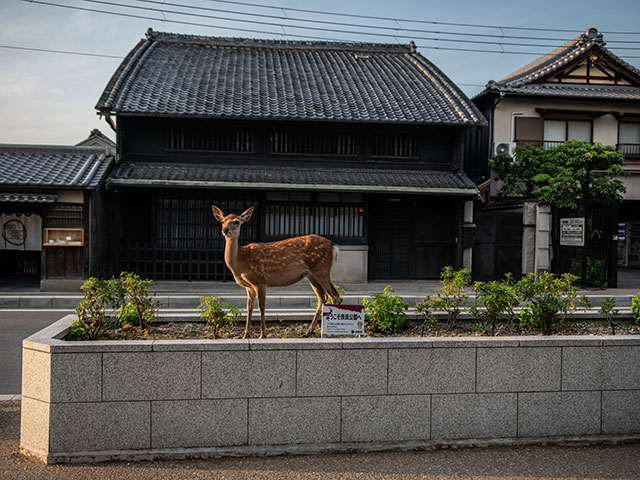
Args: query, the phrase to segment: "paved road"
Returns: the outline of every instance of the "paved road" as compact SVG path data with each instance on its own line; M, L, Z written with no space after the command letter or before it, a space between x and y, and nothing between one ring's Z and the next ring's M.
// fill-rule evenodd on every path
M359 480L379 479L390 480L426 479L430 480L475 479L503 480L510 479L544 480L559 479L640 479L640 443L616 446L562 447L502 447L437 450L433 451L265 457L128 463L116 462L93 465L68 465L46 466L35 460L20 456L18 452L19 402L0 402L0 476L3 480L24 479L116 479L129 480L152 479L224 479L228 480L251 479L313 479L332 480L336 479Z
M21 387L22 340L54 322L72 311L32 310L0 310L0 395L20 394Z

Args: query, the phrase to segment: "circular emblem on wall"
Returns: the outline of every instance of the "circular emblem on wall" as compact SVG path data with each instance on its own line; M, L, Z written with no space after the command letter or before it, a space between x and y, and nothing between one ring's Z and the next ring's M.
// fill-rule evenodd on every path
M2 238L7 242L12 245L16 246L20 246L24 245L26 240L27 234L25 225L20 221L16 219L12 219L4 223L2 230Z

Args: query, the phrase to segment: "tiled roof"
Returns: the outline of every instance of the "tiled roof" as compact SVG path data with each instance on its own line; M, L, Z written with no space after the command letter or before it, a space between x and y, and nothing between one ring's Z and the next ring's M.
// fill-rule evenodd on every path
M365 169L259 166L186 164L177 163L136 162L118 165L111 173L107 181L109 185L218 187L227 188L322 190L364 192L422 193L468 195L476 195L478 191L475 185L465 174L448 171L435 171L388 169Z
M0 186L18 186L57 187L87 189L95 188L100 185L113 162L113 157L107 155L106 147L86 147L15 145L0 145Z
M569 41L545 55L505 77L498 82L490 81L485 90L475 97L480 96L490 91L501 93L514 93L528 95L561 96L625 100L635 100L640 99L640 87L635 86L586 84L564 83L540 83L540 80L563 68L588 52L596 49L606 57L616 63L636 77L640 77L640 70L616 55L606 48L603 35L598 33L597 29L591 28L584 33Z
M54 203L57 198L57 194L26 193L12 193L0 192L0 202L19 203Z
M485 123L484 118L459 88L433 64L416 52L414 45L291 41L222 38L162 33L150 30L147 35L130 53L112 77L97 105L98 110L132 115L185 116L221 118L299 120L464 125Z

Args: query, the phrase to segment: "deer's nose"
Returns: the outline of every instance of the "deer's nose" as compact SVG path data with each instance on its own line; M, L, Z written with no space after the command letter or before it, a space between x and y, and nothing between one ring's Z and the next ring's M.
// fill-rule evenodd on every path
M226 234L230 233L229 232L229 228L228 227L224 227L223 229L223 233Z

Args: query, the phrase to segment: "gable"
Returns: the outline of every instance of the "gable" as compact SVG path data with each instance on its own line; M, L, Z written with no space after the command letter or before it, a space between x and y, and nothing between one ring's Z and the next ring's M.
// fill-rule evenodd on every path
M580 56L576 60L562 68L532 83L561 83L576 84L609 85L640 86L640 79L638 75L626 68L618 62L613 61L605 54L596 47Z

